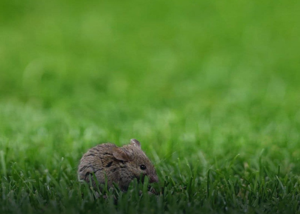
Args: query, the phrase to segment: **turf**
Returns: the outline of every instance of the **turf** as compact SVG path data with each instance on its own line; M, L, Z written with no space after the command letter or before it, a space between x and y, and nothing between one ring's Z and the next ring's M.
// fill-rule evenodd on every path
M5 0L0 2L0 204L0 213L216 213L300 213L300 109L299 61L300 51L299 1L205 1L134 1L79 1L61 0L45 1L31 0L22 2ZM78 182L76 172L80 158L87 149L99 143L112 142L118 145L127 144L132 137L141 141L143 149L156 166L160 182L152 186L159 194L150 196L147 192L147 184L133 182L128 192L120 192L118 188L105 191L106 198L101 197L86 184Z

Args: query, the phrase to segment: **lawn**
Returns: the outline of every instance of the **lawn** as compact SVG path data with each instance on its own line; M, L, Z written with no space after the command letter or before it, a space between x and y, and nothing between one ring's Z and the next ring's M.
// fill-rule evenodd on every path
M259 1L185 1L181 0L165 1L154 0L150 1L82 1L60 0L46 1L30 0L21 2L5 0L0 2L0 213L179 213L300 213L300 43L300 1ZM82 155L90 148L100 143L112 142L119 146L129 143L130 138L136 138L141 142L142 148L155 165L160 181L153 185L158 195L148 195L147 184L133 182L128 192L111 189L105 192L106 198L97 198L98 192L77 181L77 166Z

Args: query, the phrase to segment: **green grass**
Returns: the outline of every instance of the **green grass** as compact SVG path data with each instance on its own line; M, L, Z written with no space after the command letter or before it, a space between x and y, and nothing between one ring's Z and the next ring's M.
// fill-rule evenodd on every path
M31 0L22 2L5 0L0 2L0 213L207 213L300 213L300 87L299 62L300 50L299 1L204 1L193 2L176 0L172 1L92 1L86 2L65 0L43 1ZM97 144L110 141L120 146L128 143L132 137L141 141L143 149L156 166L160 182L154 186L159 195L148 195L144 185L133 182L129 191L124 193L114 189L107 192L107 198L96 198L97 193L84 184L78 182L76 172L80 158L87 149Z

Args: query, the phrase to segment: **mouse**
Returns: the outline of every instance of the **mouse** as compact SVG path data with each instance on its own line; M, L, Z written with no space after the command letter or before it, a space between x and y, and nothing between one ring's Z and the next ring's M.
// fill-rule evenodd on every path
M100 144L88 150L81 158L78 168L78 180L93 184L91 185L95 188L100 187L107 183L107 189L111 188L116 183L122 191L127 191L131 181L135 179L139 182L143 182L146 175L148 178L150 183L154 183L159 181L156 171L153 165L141 148L141 143L135 139L131 139L129 144L119 147L111 143L106 143Z

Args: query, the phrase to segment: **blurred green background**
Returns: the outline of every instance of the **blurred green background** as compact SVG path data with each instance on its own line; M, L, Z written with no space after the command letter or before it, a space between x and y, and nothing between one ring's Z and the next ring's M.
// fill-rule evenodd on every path
M130 138L138 138L142 143L142 147L157 166L160 179L172 172L175 180L186 173L186 166L178 164L179 169L170 167L178 160L185 160L203 175L207 172L208 168L220 168L239 154L237 164L241 170L248 167L259 170L261 156L271 172L276 172L279 165L283 173L299 173L300 139L300 73L300 28L299 1L243 1L239 0L225 1L182 1L178 0L168 1L119 1L115 0L103 1L40 0L16 1L1 0L0 5L0 148L2 156L2 173L14 175L12 163L18 163L21 170L49 170L54 177L62 156L66 159L64 169L70 179L76 180L76 168L81 155L90 147L102 142L112 141L119 145L128 143Z
M192 2L176 1L130 1L126 2L114 1L91 1L87 2L77 1L1 1L1 62L0 90L2 101L15 99L44 108L55 108L74 111L88 106L92 109L99 110L103 102L118 106L122 104L126 108L138 108L145 112L145 108L166 108L182 110L189 107L202 111L201 105L210 105L208 109L218 106L227 100L239 105L248 106L249 102L259 99L263 102L274 101L277 106L290 101L298 88L299 48L299 31L298 1L290 1L288 5L281 1L248 2L244 1L217 2L205 1Z
M22 129L28 127L36 134L34 130L39 128L53 138L49 144L67 145L64 133L72 133L67 127L65 131L59 125L64 123L77 124L74 129L78 131L78 139L82 140L82 135L90 129L93 142L79 142L87 147L99 141L111 141L123 144L133 137L150 143L146 148L153 146L162 156L176 151L176 145L180 144L184 151L188 150L193 151L199 147L214 155L231 149L231 145L242 153L241 147L260 150L267 145L279 145L297 147L295 156L300 155L299 146L299 67L300 37L299 18L299 1L243 1L133 1L31 1L1 1L0 12L0 101L2 142L11 141L11 146L16 139L16 135L32 137ZM39 125L34 126L34 117L43 118ZM17 143L32 144L32 140L21 140ZM75 144L74 135L70 134L70 145ZM62 154L73 149L66 147ZM55 130L62 133L55 138ZM54 122L45 128L51 118ZM261 146L252 148L253 143ZM35 143L42 144L38 139Z

